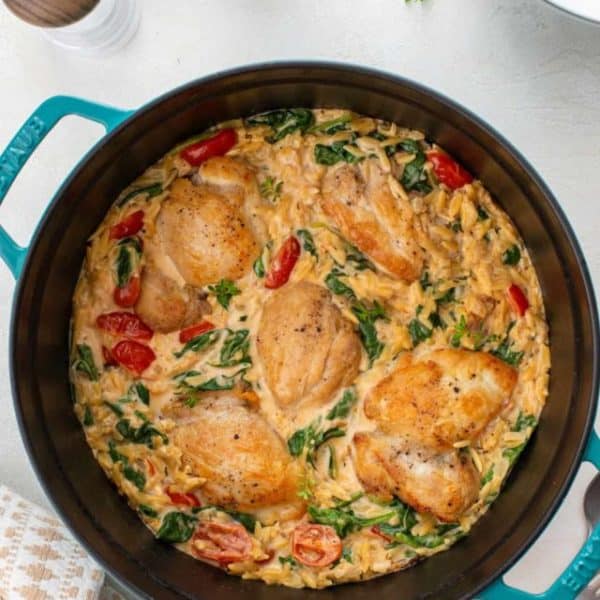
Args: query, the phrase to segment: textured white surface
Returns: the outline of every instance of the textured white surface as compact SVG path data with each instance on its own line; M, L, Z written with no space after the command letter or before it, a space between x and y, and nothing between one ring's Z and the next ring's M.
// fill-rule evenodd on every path
M0 148L4 147L28 115L43 99L54 94L72 94L123 107L136 107L170 88L205 74L246 63L282 59L326 59L359 63L407 76L439 90L468 107L500 131L523 152L557 195L581 242L597 288L600 281L600 176L600 28L571 18L539 0L425 0L423 4L401 0L295 0L178 0L174 2L144 0L140 32L124 50L103 60L86 59L51 46L38 31L18 21L0 3L0 75L2 84ZM54 190L80 157L102 133L98 126L70 117L53 131L25 169L0 210L0 222L24 244ZM585 486L594 474L588 464L577 480L565 504L543 537L508 576L508 581L532 591L541 591L564 567L583 541L585 529L581 506ZM0 267L0 480L31 500L47 503L28 463L13 415L9 385L7 349L11 299L15 287L6 267Z

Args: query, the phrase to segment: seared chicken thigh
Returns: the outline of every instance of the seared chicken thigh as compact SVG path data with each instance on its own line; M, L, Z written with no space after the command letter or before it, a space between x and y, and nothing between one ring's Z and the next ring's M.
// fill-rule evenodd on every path
M179 424L170 435L172 442L182 450L184 462L190 466L192 474L208 479L201 491L207 502L240 510L248 510L283 503L297 503L297 489L300 473L297 463L292 461L283 441L260 414L252 410L231 391L202 397L198 404L192 408L179 404L166 409L166 415L177 420Z
M355 457L355 467L358 475L367 490L384 498L390 498L393 494L417 510L434 514L439 520L453 522L477 499L480 477L470 458L456 451L440 454L402 439L378 433L358 433L354 435Z
M454 521L476 499L479 487L479 476L469 456L454 448L456 442L475 443L485 428L509 403L517 378L516 370L487 353L456 349L431 351L418 359L409 353L401 358L394 371L375 386L366 398L364 408L366 416L377 423L376 433L357 433L354 437L354 458L356 473L368 491L385 496L395 495L418 510L430 512L443 521Z
M454 443L461 441L474 441L488 424L508 403L517 378L517 372L504 362L488 353L454 349L445 349L432 352L417 360L410 353L403 356L393 372L378 383L370 392L365 402L365 415L375 421L382 432L401 436L440 451L451 449Z
M301 403L323 404L327 402L340 387L350 384L357 375L361 356L361 346L351 322L344 318L333 302L329 292L321 286L306 282L287 285L276 291L264 306L257 337L257 348L263 364L268 384L279 405L284 408Z
M396 277L408 281L412 281L418 278L423 264L423 252L416 240L413 211L409 201L403 202L394 197L387 181L387 176L375 160L366 160L359 165L353 166L345 164L327 171L322 183L322 209L336 224L345 237L367 255L381 268Z
M170 195L164 202L157 220L157 231L165 252L170 256L186 283L200 287L224 278L234 280L240 278L250 267L260 250L260 246L242 212L235 202L230 201L227 195L210 186L193 184L189 179L178 179L172 183Z

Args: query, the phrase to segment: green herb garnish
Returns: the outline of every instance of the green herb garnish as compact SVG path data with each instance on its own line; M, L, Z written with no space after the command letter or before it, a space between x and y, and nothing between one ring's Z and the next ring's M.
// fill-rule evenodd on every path
M248 118L246 122L250 125L267 125L271 127L273 134L265 138L267 142L274 143L282 139L295 131L305 132L314 124L314 116L311 110L299 108L300 109L282 109L267 112Z
M282 190L283 181L276 181L272 176L268 176L260 183L259 187L260 193L262 197L274 203L280 198Z
M314 125L306 132L309 133L322 133L326 135L331 135L335 133L346 129L346 125L353 119L349 113L348 115L343 115L337 118Z
M326 418L330 420L345 418L348 416L352 408L356 403L358 399L354 388L345 389L341 400L334 405L331 410L327 413Z
M99 373L94 361L92 350L87 344L77 344L76 347L77 355L72 364L73 370L84 373L90 381L97 381L99 378Z
M221 333L221 329L214 329L199 335L186 342L181 350L173 353L176 358L180 358L188 351L198 352L207 348L215 344L218 340Z
M513 320L509 325L505 336L498 347L490 352L490 353L508 364L515 367L519 365L524 356L524 351L513 351L511 348L514 342L509 339L510 332L515 324Z
M455 348L459 348L461 344L461 341L464 336L469 333L466 320L464 315L461 315L460 320L455 323L453 333L450 339L451 345Z
M378 338L375 322L380 319L387 320L387 317L381 305L376 300L370 309L361 302L355 304L350 308L359 321L359 336L369 359L369 367L372 366L373 362L380 356L384 348L384 344Z
M89 406L87 405L86 404L84 411L83 422L82 420L84 427L88 427L94 424L94 419L93 414Z
M215 294L218 302L222 307L228 310L230 302L232 297L241 293L239 289L230 279L221 279L217 284L208 286L209 291Z
M262 256L262 254L254 261L253 266L253 270L256 275L259 279L264 277L266 272Z
M334 267L330 273L326 276L325 281L326 286L332 293L346 297L348 299L355 299L356 297L353 290L346 284L340 280L340 277L346 277L345 273L336 267Z
M314 148L314 158L316 163L329 166L337 164L339 162L345 162L349 164L355 164L361 161L363 159L357 156L345 149L351 142L348 140L342 140L333 143L329 146L321 144L316 144Z
M157 518L158 516L158 512L153 509L149 506L145 504L139 504L137 508L140 513L148 517L153 518Z
M143 422L139 427L132 426L129 419L125 418L118 421L116 425L117 430L125 440L135 444L144 444L153 449L153 439L158 436L162 439L163 444L167 444L168 440L167 436L158 430L148 421Z
M503 263L507 265L514 266L519 262L521 257L521 253L519 247L515 244L508 248L503 254Z
M408 329L414 347L418 345L421 342L431 337L432 333L432 329L429 328L418 319L414 318L409 322Z
M220 352L220 362L211 366L224 368L242 364L251 364L252 360L248 353L249 351L249 329L244 329L235 331L228 329L228 333Z
M159 195L163 192L162 183L156 183L147 186L135 189L130 192L125 196L121 200L117 201L116 206L121 207L134 197L140 194L147 194L149 198Z
M182 512L173 511L166 514L163 519L161 526L156 535L157 539L167 542L174 543L183 543L190 539L194 532L197 519L192 516Z
M296 431L288 440L288 450L292 456L299 456L306 450L306 459L309 464L314 467L315 465L316 454L320 447L326 442L331 439L344 436L346 432L342 429L338 427L334 427L326 429L320 429L320 417L318 419L304 428Z
M315 243L312 234L306 229L299 229L296 233L301 240L303 244L303 249L313 256L318 261L319 257Z
M129 388L128 392L128 396L134 399L134 400L138 400L147 406L149 405L150 400L150 396L148 388L144 384L140 382L134 382Z

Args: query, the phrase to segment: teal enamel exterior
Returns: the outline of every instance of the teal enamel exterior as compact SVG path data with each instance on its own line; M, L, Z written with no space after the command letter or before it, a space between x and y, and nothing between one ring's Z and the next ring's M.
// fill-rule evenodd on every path
M600 569L600 523L594 529L584 545L576 556L554 584L546 591L540 594L533 594L522 591L505 584L501 577L477 596L482 600L567 600L574 599L596 574ZM600 471L600 437L592 430L584 456L584 460L591 463Z
M0 156L0 203L2 202L15 179L29 158L51 129L64 117L68 115L75 115L101 123L108 133L131 115L133 111L122 110L70 96L56 96L48 99L39 106L20 129ZM0 256L17 280L24 263L29 248L19 246L0 224Z

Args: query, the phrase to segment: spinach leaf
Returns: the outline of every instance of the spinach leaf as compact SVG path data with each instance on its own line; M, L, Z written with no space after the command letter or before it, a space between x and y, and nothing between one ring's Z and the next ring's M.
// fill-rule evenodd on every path
M342 282L339 278L346 275L345 273L336 267L334 267L330 273L326 276L325 283L328 289L333 293L347 298L348 299L355 299L356 297L353 290L346 284Z
M446 324L444 321L437 312L434 312L429 314L428 319L433 329L437 328L444 329L446 328Z
M147 186L135 189L130 192L125 196L121 200L117 201L116 206L121 207L134 197L140 194L147 194L149 199L163 192L162 183L156 183Z
M530 414L525 414L520 412L518 416L514 427L512 430L516 432L521 432L528 428L535 428L537 424L537 420L534 415Z
M521 253L519 247L515 244L508 248L503 254L503 263L506 265L515 266L519 262L521 257Z
M121 462L124 464L128 464L128 460L126 456L125 456L117 451L115 442L111 439L108 443L108 450L110 458L114 462Z
M185 542L190 539L194 532L195 526L197 519L192 516L182 512L173 511L166 514L163 519L161 526L156 535L157 539L167 542L174 543L180 543Z
M460 320L454 324L454 330L450 340L451 345L455 348L459 348L461 344L461 341L464 336L469 333L465 317L464 315L461 315Z
M266 272L262 256L262 254L254 261L253 266L253 270L256 275L259 279L264 277Z
M278 200L281 195L283 183L283 181L277 181L271 176L267 176L259 185L259 190L262 197L274 203Z
M94 419L93 414L89 406L90 405L86 405L84 411L83 422L82 420L84 427L88 427L94 424Z
M117 279L117 286L121 288L125 287L131 278L134 269L141 255L142 251L140 243L137 238L130 237L122 239L119 243L119 248L115 264Z
M492 465L489 469L484 475L481 479L480 484L481 487L488 483L493 479L494 473L494 466Z
M462 232L462 225L460 219L456 219L447 226L455 233Z
M417 140L410 139L406 139L394 144L389 144L384 147L387 155L390 156L401 150L416 155L422 152L421 146Z
M329 451L328 472L329 476L333 479L336 479L338 471L337 466L337 461L336 456L335 449L332 445L328 446Z
M128 395L134 399L139 401L148 406L150 401L150 395L147 387L141 382L134 382L130 387L128 391Z
M108 401L104 401L104 404L118 417L122 417L124 413L123 414L123 410L118 404L112 403Z
M146 479L144 474L142 472L138 471L129 465L124 465L123 470L123 474L125 478L133 483L137 487L139 491L143 491L146 483Z
M376 271L374 264L355 246L347 242L346 245L346 260L354 264L355 268L359 271L367 270L368 269L372 271Z
M306 448L306 459L309 464L314 467L315 465L316 454L319 448L330 439L344 436L346 432L339 427L335 427L324 430L319 428L320 424L320 418L305 428L296 431L288 440L288 450L292 456L300 456Z
M419 282L423 291L432 286L433 284L430 280L430 276L428 271L424 271L421 276Z
M352 564L353 563L352 552L351 548L349 547L344 547L342 551L341 559L339 560L344 560Z
M319 257L313 237L311 233L306 229L300 229L296 232L298 237L302 240L304 250L313 256L318 261Z
M167 436L158 430L148 421L143 422L138 428L132 426L129 419L125 418L118 421L116 425L117 430L125 440L135 444L146 444L149 448L153 448L153 441L154 437L159 436L164 444L168 444L168 440Z
M247 531L254 533L256 527L257 519L252 515L247 513L234 511L221 509L229 515L235 520L242 524Z
M221 279L217 284L208 286L209 291L215 294L218 302L224 309L228 310L231 298L236 295L239 295L241 292L231 280L227 279Z
M190 384L186 379L200 375L202 373L192 370L180 374L174 377L175 380L179 382L179 387L191 392L229 390L233 389L235 382L235 377L238 373L230 377L226 376L212 378L199 384ZM197 399L193 398L188 398L187 405L191 407L197 403ZM246 369L243 369L239 372L242 372Z
M491 350L491 354L502 360L512 366L518 366L524 356L524 351L518 351L510 350L514 342L509 339L510 332L516 323L513 322L508 326L506 334L499 346L495 349Z
M251 364L252 361L249 355L249 329L244 329L236 331L228 329L228 334L222 346L220 353L220 362L212 366L217 367L228 367L240 364Z
M314 148L314 158L316 163L329 166L337 164L339 162L345 162L349 164L355 164L364 159L356 156L344 148L351 143L349 140L342 140L333 143L329 146L321 144L316 144Z
M436 534L430 534L423 536L414 535L390 525L386 524L381 524L379 528L383 534L389 537L397 544L405 544L415 548L423 547L430 548L438 547L444 543L444 537Z
M404 169L400 180L404 188L408 191L416 191L427 194L432 190L432 186L429 183L427 174L424 168L426 161L426 155L419 149L416 153L415 158L404 166Z
M358 399L354 388L351 388L344 391L342 399L333 406L331 410L327 413L326 418L332 420L342 418L346 418L349 414L352 408L356 403Z
M221 333L221 329L213 329L193 338L187 342L185 344L181 350L173 353L176 358L180 358L188 351L198 352L207 348L215 344L219 338Z
M158 512L153 509L149 506L145 504L139 504L138 507L138 511L142 514L148 517L153 518L157 518L158 516Z
M77 355L72 365L75 371L82 372L92 381L97 381L99 378L99 373L94 361L92 350L87 344L77 344L76 347Z
M384 348L384 344L378 339L375 322L380 319L387 320L387 317L381 305L376 300L370 309L364 303L358 302L350 308L359 321L359 336L369 359L369 366L372 366L373 362L380 356Z
M456 301L455 292L455 288L451 287L441 296L436 299L435 301L438 306L450 303Z
M265 138L267 142L274 143L282 139L295 131L305 132L314 124L314 116L312 110L300 108L298 109L283 109L275 110L259 114L249 118L245 121L250 125L267 125L271 127L272 131L272 135Z
M485 209L479 205L477 205L478 222L479 221L483 221L489 219L489 215Z
M298 562L291 556L279 556L278 559L280 563L280 564L285 565L283 564L288 564L293 568L298 566Z
M331 135L339 131L345 130L348 123L352 120L352 116L350 114L346 114L334 119L317 124L313 125L308 131L308 133L322 133L326 135Z
M394 512L389 512L375 517L367 518L357 516L352 509L347 506L336 506L328 508L322 508L312 505L308 505L308 513L312 521L324 525L328 525L334 528L337 534L342 538L365 527L371 526L387 522L397 514Z
M408 329L414 347L418 345L421 342L431 337L432 333L432 329L429 328L418 319L414 318L409 322Z

